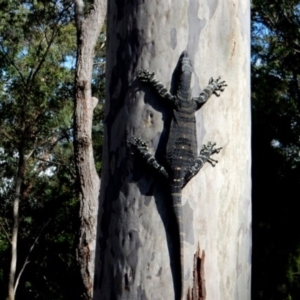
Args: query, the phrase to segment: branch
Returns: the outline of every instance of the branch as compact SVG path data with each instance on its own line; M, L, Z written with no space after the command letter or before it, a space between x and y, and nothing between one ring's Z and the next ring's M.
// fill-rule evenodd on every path
M35 142L34 146L33 144L33 148L25 157L27 161L38 148L46 145L49 144L50 148L50 149L54 149L53 148L57 143L65 138L65 136L62 136L56 133L39 142Z
M40 232L35 239L32 245L29 250L28 254L20 271L16 280L14 288L14 293L16 293L16 290L21 276L26 266L29 262L29 256L30 254L33 250L37 242L46 226L48 225L51 220L51 217L43 226L40 231Z
M11 243L11 241L7 232L1 222L0 225L9 242Z
M42 158L38 158L37 156L36 160L49 164L53 165L62 166L66 166L66 164L64 164L57 162L50 161Z
M53 32L52 37L51 37L46 50L43 55L36 69L35 70L35 71L32 76L31 79L33 81L35 77L41 68L46 58L52 44L59 30L60 29L55 30L54 28Z
M42 38L39 43L39 45L35 47L36 46L32 46L36 48L36 58L38 61L39 54L41 51L43 42L46 41L47 43L47 39L46 38ZM34 66L35 62L32 67L31 68L31 69L27 78L27 85L28 87L31 77L32 79L32 75L34 72ZM32 44L31 41L32 40L28 40L30 46Z
M3 128L1 128L1 134L2 132L4 136L9 140L15 139L14 138L11 134L7 133L5 129Z
M82 22L84 19L84 4L83 0L74 0L75 4L75 17L76 27L78 31L80 30Z
M1 42L0 44L1 48L4 54L2 55L4 58L6 60L13 66L21 78L21 79L23 82L24 84L25 82L25 81L24 77L22 73L19 69L15 64L13 60L13 58L12 60L6 52Z

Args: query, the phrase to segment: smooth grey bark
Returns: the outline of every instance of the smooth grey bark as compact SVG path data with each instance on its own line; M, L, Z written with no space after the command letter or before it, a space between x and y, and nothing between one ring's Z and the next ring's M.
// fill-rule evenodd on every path
M94 299L174 299L176 280L176 239L167 184L136 157L132 156L127 141L134 135L148 142L150 150L155 153L158 160L163 161L164 147L169 116L167 108L151 89L134 78L138 69L145 68L155 72L157 77L169 88L173 85L172 74L182 51L187 50L195 67L192 83L193 96L197 95L207 84L210 77L222 76L228 86L220 98L212 97L197 114L197 130L198 148L209 141L216 142L218 147L223 147L222 152L215 157L219 162L214 169L208 163L184 189L182 201L185 236L184 246L185 278L184 291L185 299L250 300L251 242L250 117L250 2L245 0L219 1L204 0L164 1L136 1L122 2L113 0L108 3L108 19L106 77L106 108L103 164L98 227ZM197 275L201 280L194 280L197 260L202 262ZM205 282L206 296L195 292L204 289Z
M77 33L77 55L75 85L75 105L74 126L75 132L74 137L75 159L79 190L80 210L79 215L80 219L79 242L77 254L82 279L85 290L85 299L91 299L93 294L94 263L95 259L95 249L96 227L98 208L98 202L100 182L95 166L93 154L92 140L91 136L92 130L93 111L99 99L92 97L91 88L94 50L98 37L106 16L106 0L96 0L91 3L88 10L85 5L83 0L75 0L76 23Z

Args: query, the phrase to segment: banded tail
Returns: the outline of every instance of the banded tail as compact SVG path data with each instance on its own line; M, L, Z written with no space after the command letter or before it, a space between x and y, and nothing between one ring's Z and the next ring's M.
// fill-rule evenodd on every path
M179 238L180 248L179 252L180 256L180 273L180 279L179 283L180 285L176 292L175 297L176 300L180 300L183 299L184 287L184 247L183 243L184 239L183 222L182 204L181 201L181 187L179 186L171 186L171 193L173 205L174 212L176 220L178 227Z

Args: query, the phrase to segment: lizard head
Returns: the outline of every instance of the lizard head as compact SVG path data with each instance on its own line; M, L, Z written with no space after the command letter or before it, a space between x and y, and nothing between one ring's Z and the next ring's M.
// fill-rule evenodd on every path
M186 101L190 100L191 96L190 83L191 85L191 78L193 70L192 64L190 59L186 51L184 51L181 55L179 61L179 80L177 90L177 97L182 101Z

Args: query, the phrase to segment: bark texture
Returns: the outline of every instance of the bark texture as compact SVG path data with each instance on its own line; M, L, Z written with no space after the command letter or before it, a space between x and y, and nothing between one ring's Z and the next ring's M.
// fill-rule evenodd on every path
M106 13L106 0L94 0L89 9L86 8L82 0L75 0L76 16L77 38L77 56L75 86L75 134L74 139L76 167L78 179L80 206L80 226L78 252L78 261L80 266L81 274L86 293L85 298L92 299L93 289L94 263L95 253L96 226L98 209L98 199L100 184L99 178L95 168L91 136L92 128L93 111L98 101L95 97L92 97L91 88L92 73L93 67L94 49L104 21Z
M194 256L193 277L193 287L188 289L188 293L187 300L205 300L206 298L205 277L204 271L205 257L205 253L203 250L201 255L200 247L199 244L196 252Z
M163 1L134 1L122 2L113 0L108 3L108 29L106 91L106 120L98 229L95 286L94 299L173 299L178 281L177 271L178 257L176 250L179 246L167 185L137 157L132 156L127 142L133 135L146 141L159 162L164 162L164 147L168 130L169 113L165 105L150 88L140 83L134 76L141 67L153 71L163 84L172 90L174 83L172 76L180 55L184 49L193 61L194 69L192 92L194 97L207 85L209 78L221 75L228 85L220 98L212 97L197 114L197 128L198 152L203 143L211 141L224 148L216 158L219 162L214 169L208 163L184 189L182 200L185 237L184 246L185 277L184 290L185 299L191 299L191 291L194 285L194 257L198 243L205 252L205 264L201 266L201 282L206 285L201 297L210 300L250 300L251 241L250 122L250 1L235 0L215 1L207 0Z

